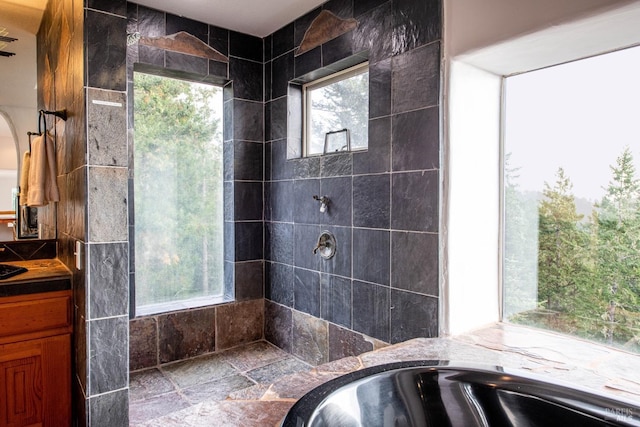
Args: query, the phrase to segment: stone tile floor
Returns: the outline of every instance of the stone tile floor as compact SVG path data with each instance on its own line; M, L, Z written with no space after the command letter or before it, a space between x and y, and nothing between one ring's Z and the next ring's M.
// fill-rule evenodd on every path
M640 402L640 356L556 334L514 325L498 324L467 334L450 338L417 339L353 357L349 357L322 365L314 368L265 342L258 342L217 354L197 358L130 374L130 426L150 427L155 426L169 427L173 426L262 427L276 426L296 400L316 386L340 375L367 367L390 362L421 359L449 360L453 364L477 364L499 366L524 371L556 381L562 381L635 402Z

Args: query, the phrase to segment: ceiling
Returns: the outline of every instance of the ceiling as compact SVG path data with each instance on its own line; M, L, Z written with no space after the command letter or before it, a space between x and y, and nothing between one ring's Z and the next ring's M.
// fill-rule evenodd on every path
M137 0L136 3L221 27L261 37L265 37L325 2L327 0L183 0L179 1L173 0Z

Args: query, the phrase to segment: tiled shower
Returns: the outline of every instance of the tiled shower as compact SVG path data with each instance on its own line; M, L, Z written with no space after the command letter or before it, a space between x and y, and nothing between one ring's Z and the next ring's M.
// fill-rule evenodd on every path
M190 20L123 1L87 0L83 9L69 0L50 0L49 32L75 28L69 45L72 59L84 56L84 63L73 62L84 78L84 93L62 83L55 85L56 98L87 99L67 106L76 118L67 124L68 152L58 170L66 172L58 223L62 259L73 270L76 301L76 402L81 426L99 418L109 425L123 425L127 404L128 371L232 347L264 338L313 365L416 337L435 337L439 332L440 137L442 6L439 0L332 0L263 39ZM170 69L182 75L200 76L214 82L225 82L225 290L235 301L223 305L127 320L131 313L125 303L134 284L132 185L136 173L131 166L132 122L132 64L147 70ZM366 152L307 158L291 158L300 145L300 83L324 71L343 67L366 58L370 65L369 147ZM197 37L230 58L226 63L134 44L127 46L127 33L157 37L184 31ZM356 19L357 28L297 56L295 50L312 22L323 9L342 19ZM326 262L312 252L323 229L333 232L338 242L336 257ZM73 268L73 249L76 239L86 246L85 270ZM123 107L106 113L93 111L94 99L120 103ZM313 195L326 195L332 200L329 212L321 214ZM108 262L130 258L128 265ZM61 55L62 49L51 49L51 56Z

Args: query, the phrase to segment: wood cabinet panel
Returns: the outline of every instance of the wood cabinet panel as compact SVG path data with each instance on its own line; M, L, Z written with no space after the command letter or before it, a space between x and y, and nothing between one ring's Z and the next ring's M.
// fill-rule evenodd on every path
M27 426L62 427L71 426L71 343L70 292L53 295L46 294L40 299L32 297L26 298L13 297L0 299L0 330L4 336L0 341L0 427L22 427ZM6 328L20 334L11 336ZM34 336L38 338L25 339ZM35 326L43 328L39 330Z

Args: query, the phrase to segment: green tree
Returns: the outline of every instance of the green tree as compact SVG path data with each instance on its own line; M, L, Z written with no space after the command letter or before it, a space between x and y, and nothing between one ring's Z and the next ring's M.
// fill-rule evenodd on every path
M369 98L368 72L366 72L331 84L323 87L312 90L312 124L311 131L313 145L322 151L324 144L325 132L340 130L346 128L350 130L352 147L365 147L368 139L368 112Z
M635 168L630 150L627 146L617 160L615 166L611 166L612 176L596 215L597 235L596 251L597 255L597 292L600 302L599 313L604 322L602 332L607 342L613 344L614 340L638 342L640 322L638 315L640 311L640 290L639 286L640 268L640 185L635 175Z
M575 308L574 301L578 298L585 282L589 280L588 270L585 264L585 247L588 240L588 235L580 225L584 215L577 214L574 196L572 192L573 185L563 169L559 168L556 174L557 179L553 187L545 182L543 193L544 198L539 204L539 223L538 232L539 236L538 251L538 282L539 286L538 295L539 301L544 304L546 309L565 313L571 311Z
M134 117L135 123L134 146L134 181L136 272L136 295L138 306L154 302L183 299L220 290L222 283L222 217L223 213L222 178L222 142L218 106L213 102L219 88L151 75L136 73L134 81Z

